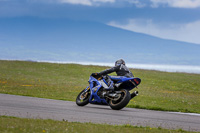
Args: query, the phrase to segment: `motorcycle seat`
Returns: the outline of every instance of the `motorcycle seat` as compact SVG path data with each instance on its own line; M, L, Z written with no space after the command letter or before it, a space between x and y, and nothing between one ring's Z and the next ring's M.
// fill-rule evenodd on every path
M110 76L111 80L114 82L122 81L121 80L122 77L120 76Z

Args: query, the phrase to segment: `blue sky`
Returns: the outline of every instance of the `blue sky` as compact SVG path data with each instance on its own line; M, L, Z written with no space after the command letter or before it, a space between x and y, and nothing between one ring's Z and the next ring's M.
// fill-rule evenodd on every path
M103 23L112 26L128 30L151 35L162 38L182 41L200 44L200 0L0 0L0 19L9 18L21 17L28 16L42 18L49 18L54 19L61 18L65 18L80 21L93 21Z

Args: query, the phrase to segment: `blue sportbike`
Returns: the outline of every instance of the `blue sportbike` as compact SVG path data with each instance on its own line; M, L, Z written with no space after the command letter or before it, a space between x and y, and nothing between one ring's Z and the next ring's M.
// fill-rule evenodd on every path
M131 78L123 76L108 76L110 75L100 76L94 74L96 73L92 73L88 81L90 85L80 92L76 99L76 104L79 106L84 106L88 104L89 103L96 104L100 104L109 105L112 109L117 110L119 110L125 107L129 102L132 98L138 95L138 91L134 91L131 95L129 91L136 87L140 84L141 80L140 78L131 77ZM114 88L115 89L110 89L110 88Z

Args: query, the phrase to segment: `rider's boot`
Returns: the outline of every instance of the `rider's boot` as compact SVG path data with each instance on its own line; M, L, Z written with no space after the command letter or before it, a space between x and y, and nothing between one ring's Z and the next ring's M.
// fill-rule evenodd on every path
M110 94L114 93L114 87L112 86L109 88L104 88L103 96L108 96Z
M118 88L122 83L117 83L113 85L116 87L114 88Z
M107 94L106 92L107 95L112 94L114 94L114 87L112 86L108 89L107 90Z
M108 92L112 93L113 91L114 93L114 86L111 86L108 90L107 88Z

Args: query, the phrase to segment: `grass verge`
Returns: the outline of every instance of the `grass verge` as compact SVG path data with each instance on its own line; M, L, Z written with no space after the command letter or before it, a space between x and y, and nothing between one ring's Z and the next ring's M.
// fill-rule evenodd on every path
M33 62L17 61L6 61L0 60L0 93L20 95L63 100L75 101L76 97L81 90L85 88L88 84L88 79L90 74L94 72L99 72L109 67L90 66L86 66L74 64L64 64L42 63ZM148 109L170 111L176 111L185 112L200 113L200 74L174 73L164 72L144 70L131 69L135 77L138 77L142 79L141 85L139 85L139 96L138 96L131 100L127 107L130 107Z
M48 120L36 119L18 118L14 117L0 116L0 129L1 133L6 133L10 132L15 133L24 133L22 132L29 133L36 133L47 133L56 132L63 133L61 132L70 133L89 133L87 132L96 133L109 133L113 132L118 133L133 133L131 132L140 133L186 133L190 133L181 129L177 130L170 130L159 128L142 127L132 126L128 124L126 125L114 125L100 124L86 123L72 122L62 121Z

